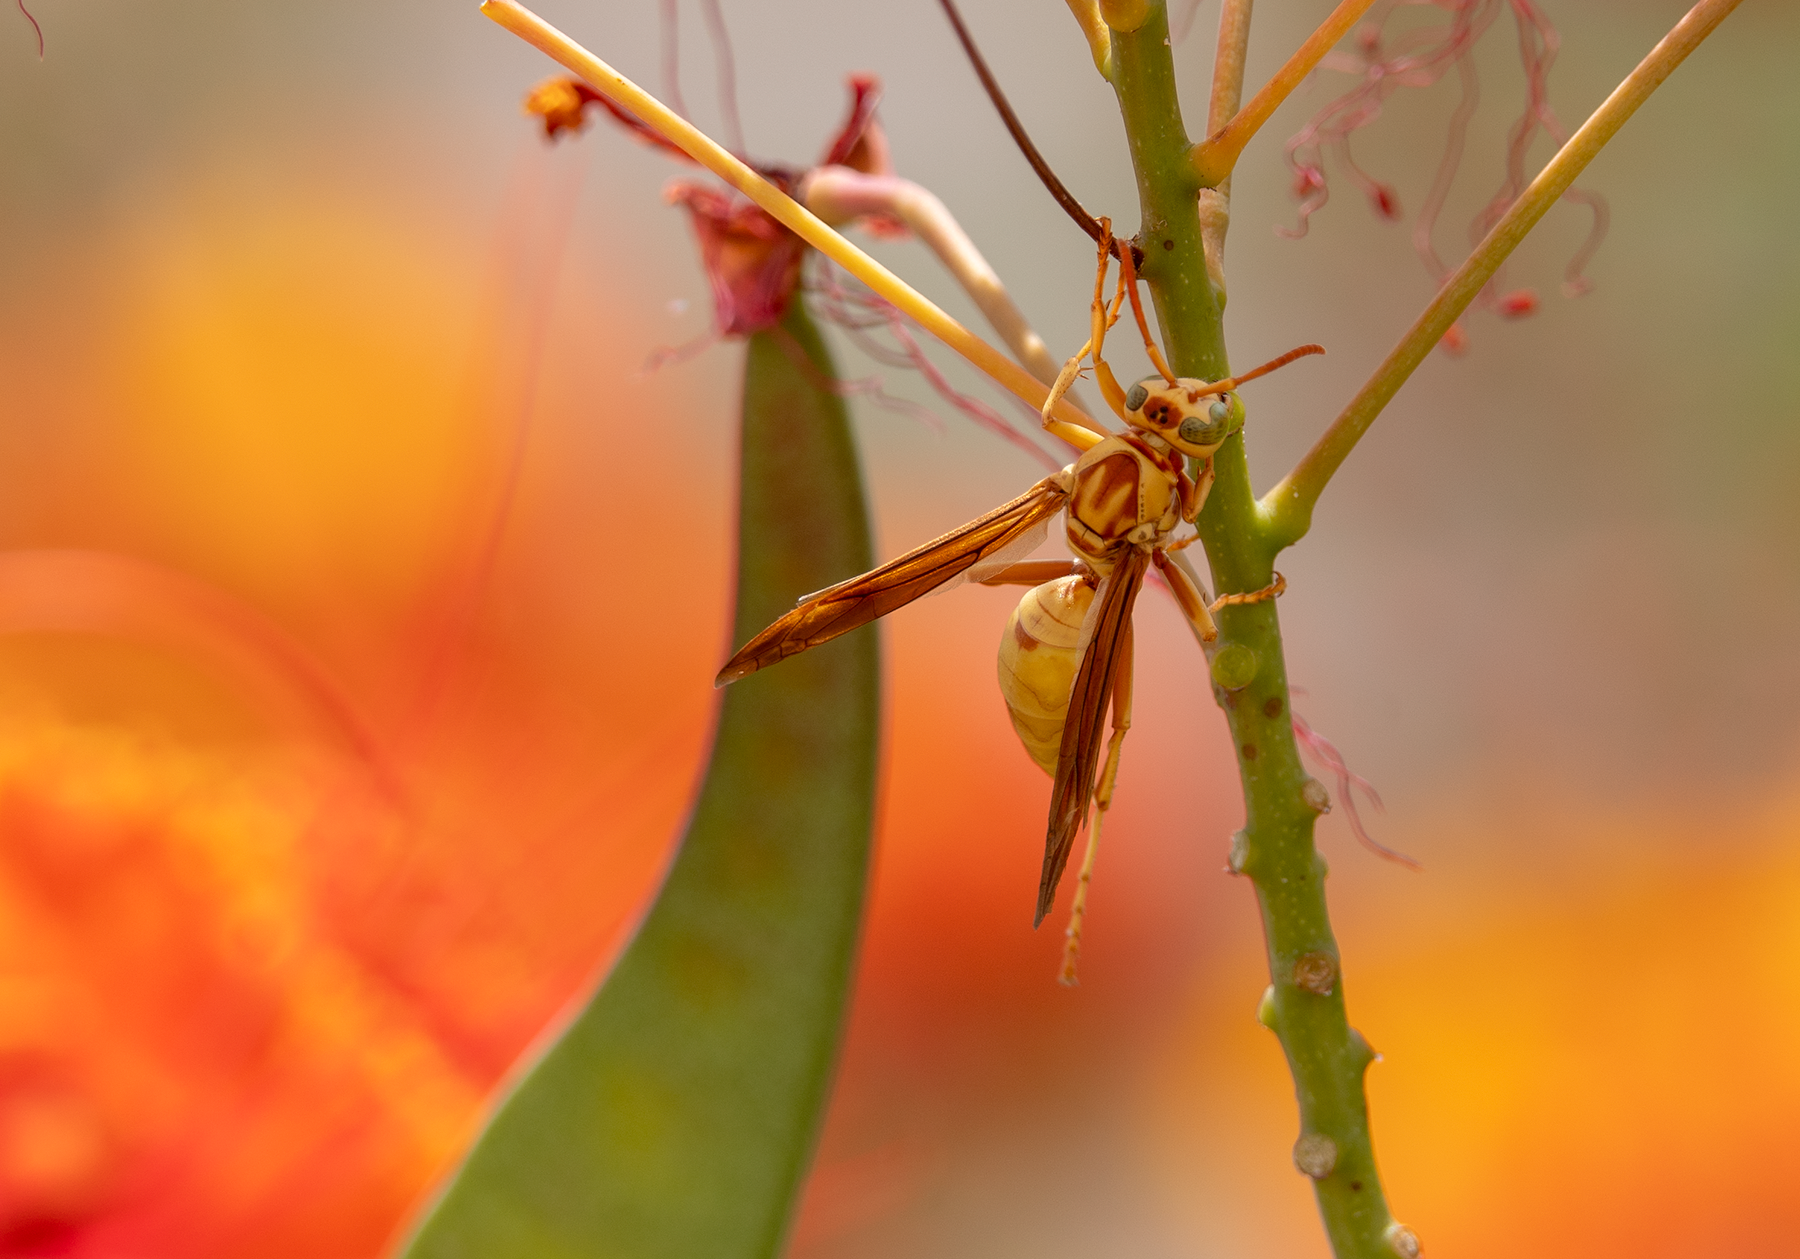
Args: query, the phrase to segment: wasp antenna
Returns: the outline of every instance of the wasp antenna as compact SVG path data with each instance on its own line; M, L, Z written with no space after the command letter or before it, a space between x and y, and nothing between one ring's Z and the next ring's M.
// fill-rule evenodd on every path
M1289 351L1270 361L1242 374L1209 384L1200 391L1200 396L1229 392L1243 384L1267 375L1303 357L1314 355L1322 355L1326 352L1323 346L1316 344L1306 344Z

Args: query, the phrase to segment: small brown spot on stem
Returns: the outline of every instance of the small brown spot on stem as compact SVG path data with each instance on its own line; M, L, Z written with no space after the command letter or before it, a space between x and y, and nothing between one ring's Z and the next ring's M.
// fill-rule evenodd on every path
M1293 982L1298 987L1319 996L1328 996L1334 991L1337 974L1337 966L1335 960L1324 952L1309 952L1298 957L1293 968Z
M1253 761L1257 759L1258 753L1258 749L1256 745L1252 743L1244 743L1241 750L1243 758L1248 761Z
M1165 239L1162 244L1162 246L1166 251L1170 251L1174 249L1174 242L1170 239Z
M1262 710L1265 716L1271 719L1277 718L1282 714L1284 706L1282 698L1278 696L1272 696L1263 703Z
M1352 1180L1354 1181L1349 1182L1349 1189L1353 1192L1360 1192L1362 1188L1362 1182Z

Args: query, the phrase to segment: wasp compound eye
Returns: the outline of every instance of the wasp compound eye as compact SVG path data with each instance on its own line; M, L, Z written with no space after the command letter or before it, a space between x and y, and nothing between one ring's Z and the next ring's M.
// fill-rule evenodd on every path
M1223 426L1218 424L1203 424L1199 418L1191 416L1183 420L1178 430L1178 436L1180 440L1191 445L1200 446L1207 445Z
M1138 411L1144 404L1148 397L1148 391L1143 384L1139 383L1130 387L1125 396L1125 404L1128 411Z
M1226 397L1221 397L1212 403L1209 412L1211 419L1216 423L1224 424L1231 414L1231 404Z

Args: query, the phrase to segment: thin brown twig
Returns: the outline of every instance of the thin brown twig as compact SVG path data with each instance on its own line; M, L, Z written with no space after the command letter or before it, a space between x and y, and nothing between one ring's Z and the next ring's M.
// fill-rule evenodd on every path
M1085 209L1055 173L1029 136L990 69L967 28L953 0L939 0L957 36L977 75L1012 138L1040 180L1066 214L1097 244L1102 240L1103 229L1099 221ZM1127 243L1134 254L1134 262L1142 263L1142 251L1136 245ZM1121 242L1114 238L1111 250L1113 256L1118 257Z

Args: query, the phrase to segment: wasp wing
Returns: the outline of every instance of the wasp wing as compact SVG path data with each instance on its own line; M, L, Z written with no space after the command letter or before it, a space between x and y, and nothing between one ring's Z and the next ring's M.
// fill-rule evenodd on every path
M1072 689L1062 736L1048 818L1046 845L1034 926L1049 912L1074 842L1085 821L1096 786L1107 712L1115 691L1120 667L1130 654L1123 649L1129 639L1134 605L1150 562L1149 552L1130 546L1102 580L1083 630L1087 641Z
M877 569L814 594L750 640L720 671L714 685L721 686L848 632L968 574L973 569L1011 554L1016 544L1041 534L1041 527L1064 507L1068 494L1067 470L1042 480L1023 495Z

